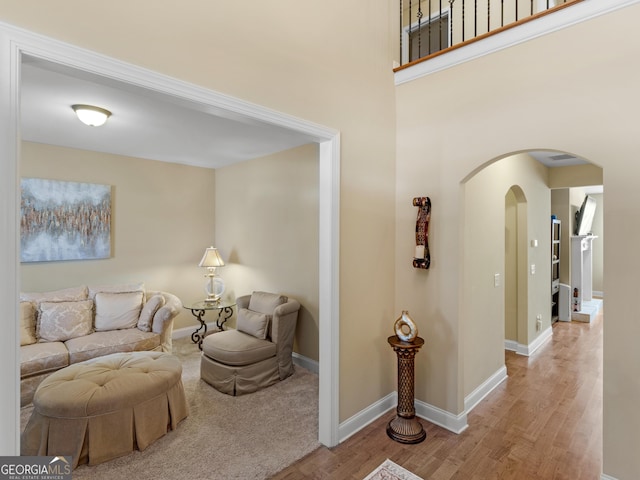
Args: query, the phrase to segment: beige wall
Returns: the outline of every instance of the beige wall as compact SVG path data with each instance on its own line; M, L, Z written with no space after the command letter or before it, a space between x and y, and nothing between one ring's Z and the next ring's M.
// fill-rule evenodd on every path
M44 291L86 284L144 282L148 289L169 291L185 302L204 297L202 272L197 266L203 251L212 240L214 231L214 190L215 174L213 170L26 142L22 142L21 176L79 182L107 184L112 186L112 257L104 260L27 263L21 265L22 291ZM193 327L198 324L185 309L176 319L174 328Z
M634 344L640 331L630 298L636 298L634 274L640 269L640 261L633 238L638 232L640 223L628 221L639 217L638 167L631 161L637 151L636 120L640 99L634 92L640 80L640 71L628 61L640 53L640 39L629 35L640 16L640 6L635 5L397 87L398 148L397 185L399 230L406 230L411 224L399 207L417 190L432 196L434 207L432 236L436 261L427 278L417 280L397 264L397 302L414 304L414 318L424 318L432 333L428 346L444 354L418 358L418 373L434 372L438 379L417 377L418 391L427 393L426 400L460 411L464 389L456 381L463 369L455 350L465 320L461 315L463 297L457 296L470 265L460 260L465 249L462 234L466 219L459 182L490 160L534 146L573 153L602 166L607 200L604 205L606 243L604 281L607 286L607 319L605 323L603 407L604 425L604 473L620 479L640 477L640 460L634 447L640 443L640 418L636 412L640 397L640 384L629 379L637 378L640 353ZM437 388L424 389L427 382Z
M226 283L225 295L232 298L259 290L282 293L298 300L301 304L298 320L294 350L307 357L317 361L319 333L318 326L318 221L319 196L318 185L318 146L314 144L216 170L215 204L216 208L216 244L226 264L220 271Z
M425 334L427 346L417 357L416 382L422 398L455 414L463 410L463 343L461 339L461 280L467 267L463 262L464 198L460 184L470 173L494 159L530 148L551 148L575 153L604 167L608 199L605 205L607 316L615 321L605 322L604 399L604 470L619 479L640 477L640 461L634 446L640 443L639 384L635 381L640 354L635 344L639 331L633 307L635 272L640 270L640 256L633 255L637 233L640 197L633 160L636 156L639 71L631 60L640 52L640 38L632 35L640 15L640 7L633 6L472 61L393 89L390 67L397 49L396 2L326 0L309 21L308 12L292 0L254 3L248 11L244 2L183 2L158 8L152 1L100 3L67 0L63 8L33 0L0 0L1 20L185 80L341 130L340 343L340 420L346 419L395 389L395 359L385 340L402 308L409 309ZM429 195L433 203L430 243L434 260L430 271L417 271L410 267L414 241L408 233L416 219L411 197Z
M524 208L519 209L517 219L525 222L518 238L518 255L524 255L526 261L519 263L516 273L518 280L516 295L521 288L528 301L518 303L518 309L523 309L517 327L516 339L520 344L529 345L550 325L550 241L549 228L550 194L548 187L548 169L528 155L520 154L502 159L488 166L464 183L464 211L465 217L463 238L465 273L463 280L461 313L464 350L464 397L468 395L504 365L505 315L505 195L516 185ZM542 329L536 329L536 317L542 314ZM495 286L494 275L499 274L499 286ZM535 274L530 274L529 265L535 265ZM537 240L539 246L531 247L531 240ZM429 395L429 387L419 395ZM516 210L519 203L514 196ZM433 357L429 363L437 363Z
M392 68L393 55L397 53L398 24L396 2L389 0L380 2L327 0L311 15L294 0L251 3L250 9L245 2L208 2L192 0L158 6L150 0L89 3L79 0L66 0L64 6L43 4L37 0L0 0L0 20L186 81L339 130L340 136L340 308L339 419L343 421L395 390L395 358L386 341L400 312L394 307L395 189L395 91Z

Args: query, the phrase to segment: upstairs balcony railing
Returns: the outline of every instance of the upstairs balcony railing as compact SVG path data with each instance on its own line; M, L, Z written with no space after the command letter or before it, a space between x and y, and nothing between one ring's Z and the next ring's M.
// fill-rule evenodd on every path
M395 70L401 69L451 50L479 40L536 19L583 0L400 0L400 50L401 66Z

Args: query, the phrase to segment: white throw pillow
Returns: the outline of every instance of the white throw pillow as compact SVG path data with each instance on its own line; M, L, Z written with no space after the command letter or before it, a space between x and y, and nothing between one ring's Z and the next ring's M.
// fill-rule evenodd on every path
M95 294L95 327L96 331L105 331L132 328L136 327L142 307L143 296L143 292L117 293L101 292Z
M36 333L36 310L34 305L32 302L24 301L20 303L20 328L21 346L33 344L37 342Z
M237 330L248 334L260 339L266 339L268 335L268 332L271 319L271 315L255 312L245 308L238 310L236 326Z
M145 287L143 282L139 283L133 284L117 284L113 285L109 284L105 285L88 285L88 298L94 299L97 293L119 293L142 292L144 297Z
M153 318L157 311L165 304L165 300L164 296L157 294L148 299L148 300L143 307L138 320L137 325L138 329L144 332L150 332L152 326Z
M39 315L37 333L40 342L47 342L64 341L81 336L87 335L92 332L93 302L90 299L81 301L69 302L41 302L39 306Z

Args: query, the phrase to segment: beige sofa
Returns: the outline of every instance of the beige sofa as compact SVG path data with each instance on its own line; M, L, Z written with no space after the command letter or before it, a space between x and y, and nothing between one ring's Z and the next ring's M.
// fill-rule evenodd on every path
M172 343L173 320L182 307L182 302L175 295L165 292L145 290L144 283L127 285L105 285L83 286L48 292L20 293L20 346L21 405L29 404L38 385L51 373L69 365L93 358L113 353L136 351L159 351L171 353Z

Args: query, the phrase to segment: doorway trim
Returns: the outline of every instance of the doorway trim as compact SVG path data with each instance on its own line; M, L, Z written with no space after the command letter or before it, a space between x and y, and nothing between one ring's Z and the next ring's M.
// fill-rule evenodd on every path
M309 136L310 141L319 143L319 419L319 441L328 447L338 445L339 399L339 230L340 204L340 131L201 87L0 22L0 133L0 225L0 272L0 304L5 305L6 319L16 319L4 326L6 334L0 338L0 360L5 367L0 370L0 381L4 386L0 398L5 407L0 414L0 423L3 433L0 437L0 449L7 454L19 455L20 435L20 406L18 303L20 279L18 210L19 206L20 110L19 106L21 65L22 55L28 55L190 101L234 117L283 127Z

